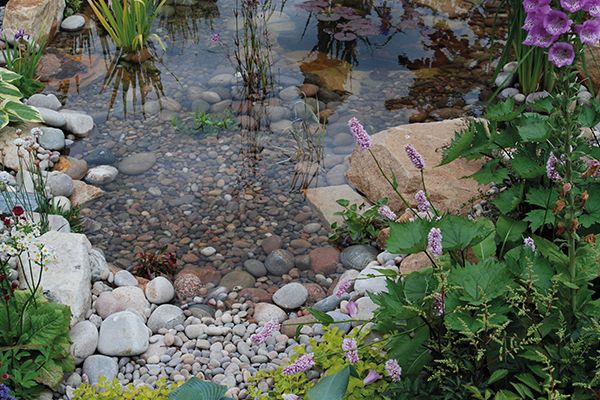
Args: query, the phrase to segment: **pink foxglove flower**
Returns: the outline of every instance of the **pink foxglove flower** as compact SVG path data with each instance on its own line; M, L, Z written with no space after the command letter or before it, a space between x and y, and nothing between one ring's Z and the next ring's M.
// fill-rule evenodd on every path
M282 370L283 374L287 376L306 371L312 368L315 364L314 359L314 353L308 353L298 358L295 362L286 367Z
M569 18L564 12L556 10L552 10L547 14L546 14L543 20L543 26L549 34L558 36L563 34L569 31L571 26L572 22Z
M271 336L275 332L279 331L281 325L275 320L270 320L264 325L261 331L257 333L250 336L251 341L255 344L260 344L265 342L267 338Z
M563 9L569 12L575 12L579 11L584 7L585 1L586 0L560 0L560 4Z
M372 140L371 138L357 118L354 117L349 120L348 125L357 143L362 150L366 150L370 148L372 144Z
M564 42L557 42L551 46L548 53L548 57L551 63L553 63L556 67L560 68L571 65L575 58L575 52L572 45L568 43Z
M438 228L432 228L428 235L428 243L427 250L431 252L432 255L437 256L441 256L443 252L442 243L442 231Z
M367 385L377 381L382 378L382 374L381 376L376 370L370 369L366 377L364 378L363 383L365 385Z
M412 144L408 144L405 146L405 150L411 162L415 167L416 168L422 171L425 167L425 163L423 158L420 153L416 150Z
M383 206L378 209L380 216L386 219L391 220L393 221L397 219L397 217L395 213L387 206Z
M398 363L395 359L389 359L385 364L385 368L388 375L394 382L400 382L402 370Z

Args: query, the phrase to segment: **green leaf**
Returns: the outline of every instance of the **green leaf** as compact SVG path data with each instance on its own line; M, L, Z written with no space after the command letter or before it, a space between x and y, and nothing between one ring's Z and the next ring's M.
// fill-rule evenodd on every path
M545 166L541 166L536 163L534 158L527 154L518 153L513 156L510 162L511 167L514 172L521 177L527 179L532 179L536 178L545 174Z
M509 272L503 263L499 263L489 260L485 262L476 264L468 264L463 268L453 269L448 276L448 281L451 286L455 285L463 290L458 290L461 300L469 302L473 304L479 304L484 300L491 300L505 293L508 289L512 282Z
M557 245L550 241L544 238L537 236L533 236L538 250L541 254L551 262L560 265L564 266L568 265L568 257L559 249Z
M414 331L414 335L405 334L391 337L388 343L390 358L395 358L401 367L404 376L413 378L419 376L422 372L425 365L430 361L432 357L430 352L426 345L430 335L427 325L423 325Z
M598 192L598 189L593 189L585 207L585 213L580 216L579 220L581 224L584 228L588 228L595 224L600 223L600 192Z
M541 207L545 209L548 208L552 208L558 198L558 193L554 189L535 187L533 187L528 190L526 197L526 202L529 204Z
M513 186L502 192L500 194L496 199L492 200L492 202L498 209L501 213L506 214L515 209L521 202L523 198L524 185L520 183L519 185Z
M0 80L6 82L11 82L19 80L22 76L18 74L5 68L0 68Z
M331 316L324 312L316 309L314 308L308 308L308 310L317 320L319 322L325 325L328 325L334 322L334 320Z
M500 160L496 159L492 159L487 162L482 166L480 170L470 176L483 186L492 182L501 182L509 177L509 173L507 169L500 164Z
M427 245L427 236L430 229L430 224L426 221L420 219L414 220L416 221L401 223L390 223L390 235L386 244L386 250L395 254L408 254L417 253L425 250Z
M517 221L501 215L496 222L496 232L500 240L500 243L515 242L523 240L523 235L527 229L527 223L523 221Z
M455 136L450 145L443 150L442 160L440 165L444 165L449 163L460 157L471 145L475 137L475 133L474 128L470 124L466 128L458 132Z
M9 116L5 111L1 110L0 111L0 129L3 128L9 124L10 120L9 121Z
M494 371L490 377L487 382L488 386L502 379L507 375L509 371L506 369L499 369Z
M459 250L464 250L480 242L493 232L493 225L483 222L474 222L459 216L448 215L444 217L439 224L442 234L442 240L443 248L450 251Z
M308 400L343 400L347 390L350 376L350 367L347 366L340 371L334 374L326 376L319 381L315 386L308 391Z
M598 121L598 115L593 108L583 107L579 107L579 113L577 121L584 127L592 128L597 125Z
M549 96L541 99L533 103L528 103L528 108L536 112L541 112L549 114L554 110L554 106L552 103L552 98Z
M485 114L485 118L491 121L498 122L504 122L513 120L518 117L521 113L524 108L520 107L515 110L514 107L514 100L510 98L504 101L494 104L488 107Z
M168 399L171 400L196 400L200 399L205 400L225 400L224 396L227 390L227 387L207 381L203 381L193 376L192 378L169 394Z
M335 202L339 205L343 207L347 207L350 203L350 201L346 199L339 199Z
M555 224L555 216L551 210L544 209L542 210L538 209L528 212L524 220L530 223L530 227L532 232L536 232L539 228L547 224Z
M547 120L547 118L535 113L525 113L517 123L517 129L521 139L526 142L541 142L548 138L550 131Z
M7 99L15 101L19 101L23 96L19 89L14 85L5 81L0 81L0 99Z
M24 104L18 101L6 100L2 103L4 111L13 116L22 121L35 122L43 122L42 118L38 110L33 107Z

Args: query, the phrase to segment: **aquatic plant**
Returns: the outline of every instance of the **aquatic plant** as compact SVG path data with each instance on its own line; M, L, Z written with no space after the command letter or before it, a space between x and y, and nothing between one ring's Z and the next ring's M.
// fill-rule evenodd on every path
M36 79L36 75L37 69L45 48L46 42L46 38L33 39L22 30L18 30L14 36L14 43L12 47L8 46L1 51L6 64L6 68L22 76L17 80L14 83L25 97L28 97L44 88L44 85ZM6 37L4 41L9 44L10 42Z
M164 48L164 45L160 37L155 34L151 34L151 30L152 24L156 18L161 7L165 4L166 0L114 0L110 3L105 0L90 0L89 3L96 16L105 30L108 32L116 47L127 53L135 53L145 49L147 41L152 37Z
M133 274L149 279L152 279L158 276L165 276L169 278L172 278L175 272L176 264L176 254L172 252L167 251L168 246L165 246L154 252L149 251L136 253L136 260L132 270Z

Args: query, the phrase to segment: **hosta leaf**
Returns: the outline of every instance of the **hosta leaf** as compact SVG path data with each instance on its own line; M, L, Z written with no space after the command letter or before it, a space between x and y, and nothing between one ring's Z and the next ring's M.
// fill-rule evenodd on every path
M43 122L42 118L38 110L33 107L24 104L18 101L6 100L3 104L3 108L9 115L15 117L21 121L38 122Z
M345 368L334 374L323 377L317 384L308 391L308 400L321 400L325 399L330 400L343 400L347 390L350 377L350 367L346 366Z
M11 82L19 80L22 76L18 74L5 68L0 68L0 80L6 82Z
M196 400L200 399L205 400L227 400L224 396L227 390L227 387L208 381L203 381L193 376L192 378L169 394L168 399L171 400Z
M5 81L0 81L0 99L8 99L10 100L19 101L23 96L18 88L12 84Z
M0 110L0 129L3 128L8 125L10 121L9 116L5 111Z

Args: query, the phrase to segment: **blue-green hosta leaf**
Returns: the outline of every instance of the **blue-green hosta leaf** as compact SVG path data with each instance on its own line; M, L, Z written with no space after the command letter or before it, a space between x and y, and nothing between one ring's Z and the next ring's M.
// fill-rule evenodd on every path
M209 381L203 381L193 376L192 378L169 394L168 399L172 400L229 400L231 399L224 397L227 390L225 386L216 384Z
M308 391L308 400L343 400L346 394L350 377L351 371L349 366L347 366L335 374L324 377L312 388Z

